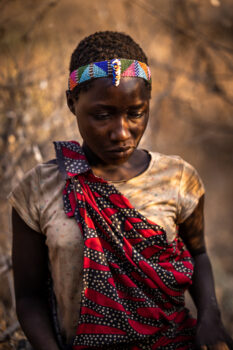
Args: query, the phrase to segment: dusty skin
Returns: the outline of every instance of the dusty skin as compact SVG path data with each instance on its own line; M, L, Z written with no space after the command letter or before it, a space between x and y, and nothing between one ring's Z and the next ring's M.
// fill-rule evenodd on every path
M3 156L1 160L2 191L0 200L2 229L0 235L1 271L7 271L1 274L0 309L0 320L1 332L12 329L9 334L11 339L0 344L0 348L6 350L15 348L15 342L23 336L21 332L13 332L17 328L13 303L10 255L11 236L8 224L8 210L6 197L12 187L21 179L24 172L33 167L36 163L50 159L54 156L52 146L47 147L51 140L76 138L76 120L66 111L64 91L67 85L68 57L64 57L66 52L70 52L83 35L101 29L121 29L130 34L140 42L150 56L150 62L153 67L153 92L151 103L151 123L153 132L145 137L141 148L149 148L168 154L179 154L196 167L203 178L207 193L206 202L206 239L208 250L212 260L218 301L221 306L221 313L229 333L233 335L232 320L232 261L231 257L232 235L231 205L232 171L231 167L232 147L232 109L229 98L232 82L229 61L231 56L227 47L231 47L232 35L229 25L232 21L230 1L218 2L213 6L211 1L204 2L199 1L191 2L179 1L144 3L143 1L110 3L85 1L85 5L79 0L75 2L61 0L52 6L38 1L33 1L33 8L27 0L23 7L15 2L1 2L1 29L0 44L2 74L1 79L1 117L1 131L0 152ZM119 15L116 21L116 11Z

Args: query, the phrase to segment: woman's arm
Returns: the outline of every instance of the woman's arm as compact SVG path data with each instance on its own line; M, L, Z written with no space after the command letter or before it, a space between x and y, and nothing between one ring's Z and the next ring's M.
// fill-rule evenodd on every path
M194 259L194 268L193 283L190 289L190 293L196 305L198 317L197 322L196 345L198 349L206 350L208 345L211 345L211 350L220 350L233 349L233 341L227 333L223 326L215 292L213 275L210 261L205 249L204 234L204 217L203 213L204 205L204 196L202 196L197 206L192 214L180 225L179 229L180 235L188 248Z
M47 293L47 284L48 270L47 251L43 235L36 232L26 225L26 224L13 208L12 216L13 226L13 245L12 254L14 277L16 301L16 310L19 321L26 336L35 350L58 350L59 348L56 342L49 313Z

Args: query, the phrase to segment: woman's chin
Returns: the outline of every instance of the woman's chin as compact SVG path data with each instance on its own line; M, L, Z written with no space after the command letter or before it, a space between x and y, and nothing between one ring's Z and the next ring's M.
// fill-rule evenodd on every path
M120 151L111 151L107 152L107 154L105 160L106 163L119 164L125 163L132 155L134 151L133 147L128 149Z

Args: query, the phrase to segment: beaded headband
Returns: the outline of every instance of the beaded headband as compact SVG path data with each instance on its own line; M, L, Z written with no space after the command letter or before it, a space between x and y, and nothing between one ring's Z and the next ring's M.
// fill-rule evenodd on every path
M69 80L69 84L68 88L71 91L78 85L93 78L97 78L113 76L113 80L112 81L113 85L118 86L120 82L121 77L138 77L142 78L151 83L151 73L150 69L147 64L136 60L126 59L113 59L104 61L91 63L87 65L82 66L75 70L70 74Z

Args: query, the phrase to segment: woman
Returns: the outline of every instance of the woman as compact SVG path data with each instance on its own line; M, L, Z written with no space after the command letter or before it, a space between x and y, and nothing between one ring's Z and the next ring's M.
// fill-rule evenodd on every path
M67 93L68 107L77 119L78 127L83 140L82 148L75 142L55 142L57 161L39 165L30 171L12 193L10 199L13 208L13 261L17 307L17 314L23 329L34 349L58 350L62 343L68 347L73 345L74 349L184 349L233 349L232 343L222 324L214 290L213 277L204 242L203 219L204 190L201 180L193 167L178 157L171 157L139 149L138 145L148 123L151 85L150 69L144 52L129 36L115 32L98 32L82 40L71 56L69 86ZM197 307L198 315L197 325L184 306L184 291L189 288ZM54 291L58 323L51 321L50 307L48 303L48 277L51 273ZM193 261L195 267L193 276Z

